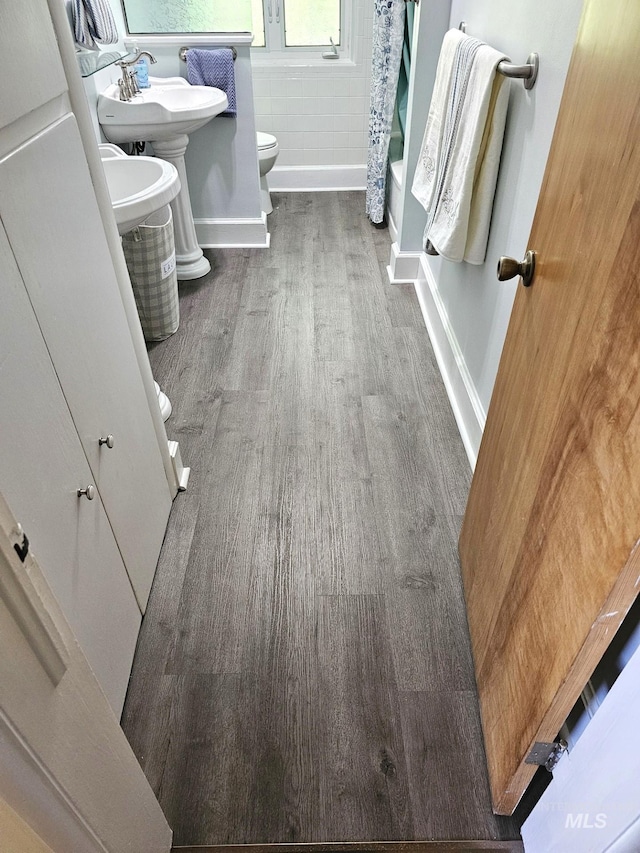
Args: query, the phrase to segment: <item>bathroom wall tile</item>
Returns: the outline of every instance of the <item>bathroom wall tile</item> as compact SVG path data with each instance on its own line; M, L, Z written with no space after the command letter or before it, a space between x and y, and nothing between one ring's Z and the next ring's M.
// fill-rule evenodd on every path
M303 137L303 147L307 150L316 150L321 147L320 144L320 139L321 135L317 132L304 132Z
M303 147L298 149L293 149L300 151L301 155L299 161L296 165L306 166L317 165L317 151L309 149Z
M334 134L334 146L337 150L338 148L342 149L349 147L349 138L350 134L348 133L338 132Z
M278 167L295 165L290 161L291 151L284 148L281 145L278 159L277 164Z
M282 94L289 98L301 98L303 95L303 82L302 78L291 78L283 81L282 88Z
M316 76L305 78L302 82L302 89L303 97L308 98L318 97L318 80Z
M318 143L316 147L322 150L332 150L335 146L334 138L335 136L333 132L319 132L317 135L317 141Z
M304 141L305 133L295 130L289 132L288 136L290 145L292 149L300 149L304 150Z
M314 112L321 115L335 115L337 111L336 108L336 103L337 99L329 97L319 97L311 104L305 102L305 107L316 105Z
M353 113L346 116L340 116L343 120L343 130L350 132L362 132L363 128L363 116L357 113Z
M335 97L343 86L339 86L339 81L334 78L318 79L318 96L321 98L331 98Z
M349 94L353 97L362 97L368 94L368 90L366 85L366 81L364 77L350 78L349 85Z
M343 152L345 156L343 162L347 165L358 165L362 164L366 162L366 155L363 159L363 153L361 149L347 149Z
M315 115L306 115L302 117L304 121L304 129L307 131L316 133L333 129L332 124L330 127L326 116L319 115L313 114Z
M290 129L297 132L301 133L303 137L308 136L309 131L307 123L309 116L302 115L296 116L290 116L291 122ZM301 139L301 145L303 144Z
M256 116L256 130L267 133L274 133L275 131L273 124L273 116Z
M280 152L281 157L282 152L293 148L294 146L290 143L289 136L288 132L282 130L278 130L277 135Z
M370 96L368 90L367 93L351 100L356 101L357 105L354 111L361 115L369 112L370 104Z
M295 166L306 165L305 160L305 151L302 149L291 149L289 152L289 165Z
M292 116L297 115L302 115L304 107L304 99L301 97L291 97L286 99L287 101L287 113Z
M351 132L347 134L348 138L348 148L362 148L366 147L366 135L362 132Z
M255 98L267 98L271 96L270 81L268 78L263 78L254 74L253 79L253 90Z
M308 115L310 114L314 115L318 115L322 114L322 110L320 109L319 100L318 98L310 98L304 99L303 108L303 114Z
M272 100L268 97L255 97L254 100L255 111L256 115L270 115L272 111Z
M324 164L324 153L317 149L304 149L304 161L302 165L307 166L316 166Z
M278 97L271 97L272 109L272 113L275 115L287 115L288 102L286 98Z
M328 166L336 164L335 153L335 149L332 148L320 149L320 165Z
M354 107L354 101L359 100L346 97L338 97L333 100L333 108L336 115L346 115L351 114Z
M291 117L284 115L278 116L272 116L272 122L273 132L279 135L282 132L286 132L291 126ZM280 146L280 147L282 151L282 147Z

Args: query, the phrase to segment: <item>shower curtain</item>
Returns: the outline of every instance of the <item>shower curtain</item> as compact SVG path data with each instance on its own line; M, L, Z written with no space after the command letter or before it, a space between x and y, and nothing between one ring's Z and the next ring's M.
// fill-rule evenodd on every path
M388 152L404 38L405 0L375 0L373 40L372 75L369 128L369 141L367 171L366 212L373 223L381 223L384 217L386 196L386 183L388 163Z

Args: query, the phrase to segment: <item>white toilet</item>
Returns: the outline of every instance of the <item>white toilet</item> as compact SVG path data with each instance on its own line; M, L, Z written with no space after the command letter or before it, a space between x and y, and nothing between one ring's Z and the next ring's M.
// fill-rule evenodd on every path
M264 213L270 214L273 210L266 176L273 167L279 154L279 149L277 140L275 136L261 132L257 132L257 142L259 161L260 180L261 192L261 208Z

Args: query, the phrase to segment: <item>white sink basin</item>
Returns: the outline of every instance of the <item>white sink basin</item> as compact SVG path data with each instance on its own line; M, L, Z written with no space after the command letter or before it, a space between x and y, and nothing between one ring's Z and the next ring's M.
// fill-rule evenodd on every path
M98 118L106 137L113 142L152 141L161 141L183 134L189 134L226 109L228 105L226 94L217 88L205 86L192 86L182 77L165 78L149 77L150 88L144 89L130 101L120 101L117 83L112 84L98 97Z
M132 229L153 213L172 201L180 191L180 182L177 170L173 165L159 158L141 156L130 157L114 145L99 145L100 153L118 229L121 235Z

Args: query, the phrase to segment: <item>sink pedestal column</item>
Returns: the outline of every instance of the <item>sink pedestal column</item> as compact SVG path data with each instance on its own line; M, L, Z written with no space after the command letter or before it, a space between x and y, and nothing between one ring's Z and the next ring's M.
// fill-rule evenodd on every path
M152 141L154 151L157 156L172 163L178 171L181 187L179 194L171 203L175 241L177 280L187 280L199 278L207 274L211 268L209 263L198 244L193 219L184 158L189 139L188 135L182 134L166 140L160 141Z
M158 383L154 381L155 389L163 421L166 422L172 412L172 405L168 397L161 389Z

